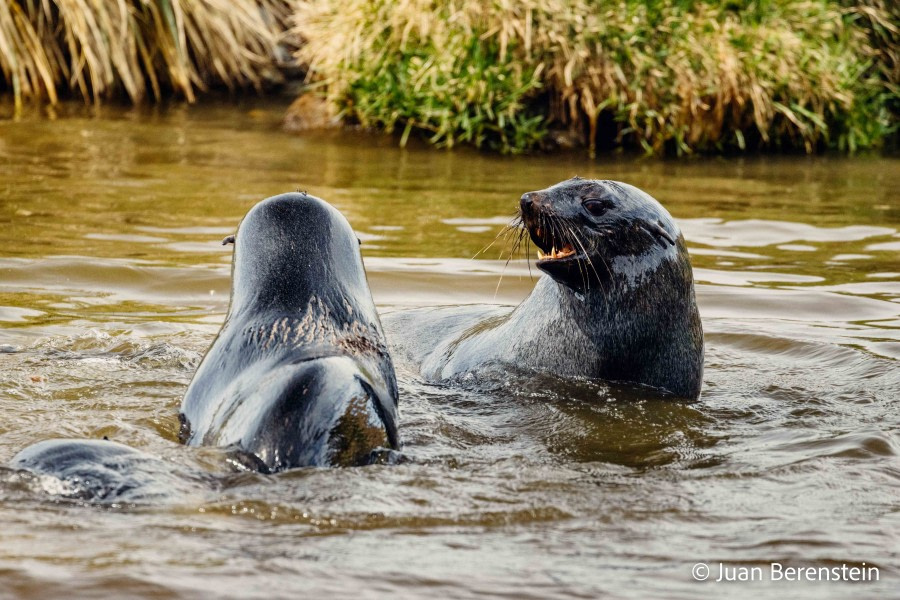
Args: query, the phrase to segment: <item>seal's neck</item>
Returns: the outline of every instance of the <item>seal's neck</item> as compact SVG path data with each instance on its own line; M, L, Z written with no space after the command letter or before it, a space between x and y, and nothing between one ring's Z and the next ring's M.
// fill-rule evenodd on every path
M548 367L552 372L610 379L621 379L663 388L683 397L696 397L702 372L702 332L695 302L690 266L685 266L679 261L665 261L645 277L634 264L620 274L614 267L609 279L581 293L546 276L540 279L531 295L513 312L502 327L503 335L514 336L519 346L527 345L536 364L527 365L536 368Z
M497 344L507 348L504 355L520 357L525 367L565 375L595 375L598 368L598 341L592 333L593 327L584 327L587 323L603 319L602 310L591 301L590 297L578 293L546 276L542 276L531 293L493 332Z

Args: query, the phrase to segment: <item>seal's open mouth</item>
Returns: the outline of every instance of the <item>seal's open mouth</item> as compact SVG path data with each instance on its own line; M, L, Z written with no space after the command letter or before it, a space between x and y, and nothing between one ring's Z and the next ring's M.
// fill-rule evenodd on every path
M537 247L537 252L538 262L543 262L555 260L560 261L577 257L577 252L570 242L556 239L551 232L546 231L540 227L536 227L532 229L529 229L530 237Z
M570 257L575 254L575 250L570 245L566 245L561 249L551 248L550 254L546 254L540 250L537 251L538 260L557 260Z

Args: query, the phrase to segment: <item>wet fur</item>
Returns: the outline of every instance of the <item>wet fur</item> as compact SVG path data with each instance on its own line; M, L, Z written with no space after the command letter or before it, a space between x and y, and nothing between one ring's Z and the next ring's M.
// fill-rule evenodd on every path
M407 334L419 324L420 331L413 336L438 341L430 350L403 348L412 359L420 363L423 375L433 382L457 378L491 365L505 364L563 376L581 376L648 385L687 400L699 397L703 368L702 328L696 305L691 267L683 237L668 212L650 196L629 184L573 178L550 188L524 195L520 216L500 235L510 237L513 250L530 245L571 245L583 259L571 261L538 261L537 266L549 275L541 278L530 296L509 314L475 315L468 322L459 314L452 318L433 310L413 316L392 316L390 321L402 321ZM609 209L597 218L584 210L585 198L608 203Z
M235 238L232 296L226 321L191 382L182 403L182 440L191 445L231 446L248 456L245 463L265 472L303 466L345 466L368 463L378 448L398 449L397 410L398 393L393 366L365 276L357 238L344 217L326 202L302 192L268 198L252 209L244 219Z

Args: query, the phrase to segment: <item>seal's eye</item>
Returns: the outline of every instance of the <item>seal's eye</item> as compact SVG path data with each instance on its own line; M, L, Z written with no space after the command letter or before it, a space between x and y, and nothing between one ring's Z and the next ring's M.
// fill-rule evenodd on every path
M601 216L614 207L614 203L610 200L597 198L585 198L581 205L594 217Z

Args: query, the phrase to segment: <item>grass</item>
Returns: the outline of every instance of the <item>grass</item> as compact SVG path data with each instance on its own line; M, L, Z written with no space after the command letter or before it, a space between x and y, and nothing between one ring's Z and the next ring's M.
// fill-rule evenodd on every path
M11 92L19 110L25 98L56 103L62 95L77 95L94 102L123 95L135 102L176 93L193 103L199 93L213 86L260 89L282 77L280 67L302 63L313 83L347 120L397 133L404 144L414 134L443 147L463 143L512 153L547 147L549 139L576 139L591 149L637 148L654 155L774 149L814 152L828 147L851 151L895 142L900 108L900 4L891 0L330 0L6 0L0 3L0 91ZM293 60L286 52L297 41L302 42Z
M4 0L0 5L0 71L19 108L24 98L42 99L56 104L60 94L72 91L91 101L123 92L135 102L150 94L160 100L165 90L174 90L193 103L198 92L213 84L231 87L261 87L268 78L279 76L275 62L277 46L289 13L287 0Z
M512 153L539 147L550 129L563 129L584 138L589 148L636 147L653 154L774 148L814 151L830 146L847 150L881 145L897 126L897 8L881 0L841 3L829 0L680 1L498 0L310 0L297 5L294 31L306 41L297 54L347 119L401 133L403 143L413 131L444 147L464 142Z

